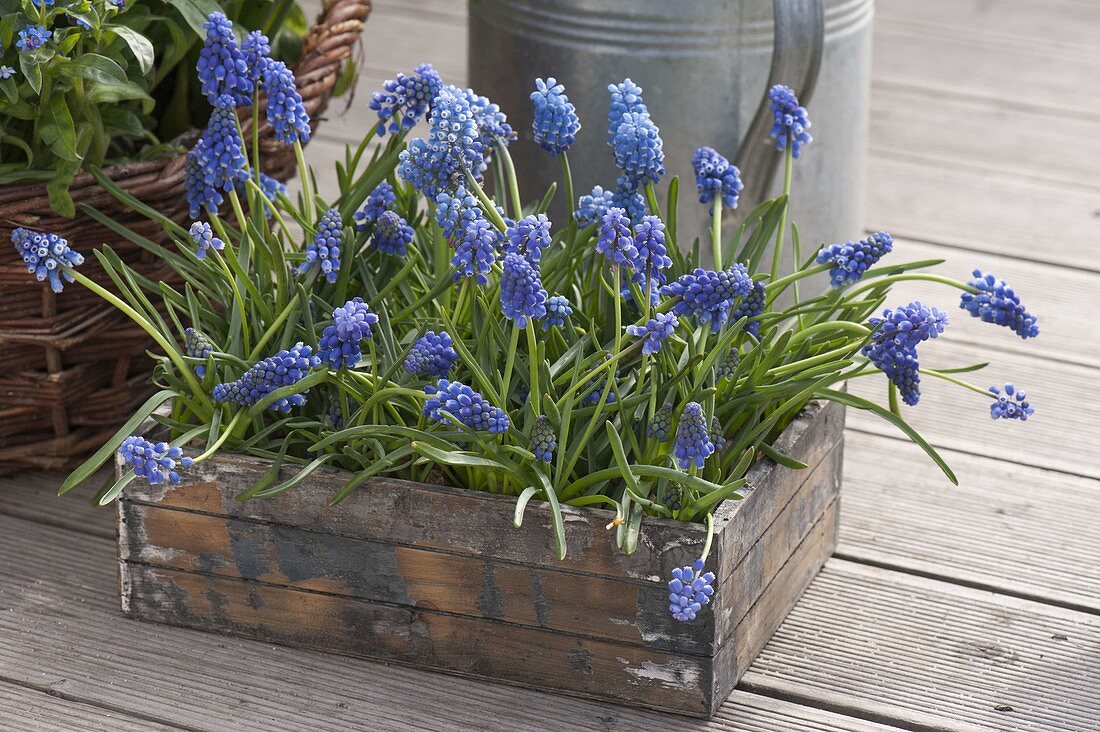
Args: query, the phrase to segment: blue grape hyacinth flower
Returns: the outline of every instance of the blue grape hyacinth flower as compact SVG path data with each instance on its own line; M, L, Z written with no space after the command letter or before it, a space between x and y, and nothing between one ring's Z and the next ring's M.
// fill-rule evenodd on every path
M390 182L383 181L369 194L362 208L354 214L356 230L360 232L364 231L372 224L385 212L391 210L396 203L396 194Z
M492 270L497 254L497 245L501 235L493 225L483 218L478 218L468 224L461 240L456 247L451 264L454 270L453 279L457 283L462 277L475 277L478 285L488 285L488 275Z
M885 309L882 317L873 317L869 319L869 325L872 330L872 341L878 343L886 343L901 350L914 349L920 342L938 337L944 330L948 322L947 316L936 308L926 306L917 300L904 306L893 309Z
M513 321L518 328L525 328L529 319L542 319L546 314L546 306L547 294L541 283L539 272L525 257L512 253L504 254L500 298L502 311L505 316Z
M176 468L189 469L193 464L193 459L184 455L181 448L172 446L164 442L154 443L138 435L130 435L123 440L117 452L122 459L133 468L135 475L143 479L151 485L159 485L164 483L179 484L181 480Z
M678 324L678 317L672 313L657 313L643 325L629 325L626 329L629 335L639 338L643 338L642 353L648 355L658 353L661 349L665 340L673 334Z
M647 108L642 99L642 88L638 86L628 77L618 84L609 85L610 100L608 122L608 135L609 139L616 133L625 113L648 113Z
M990 410L992 419L1016 419L1024 422L1035 412L1034 408L1028 401L1026 392L1019 390L1011 383L1005 383L1003 389L996 386L990 386L988 391L997 398L990 406Z
M694 315L700 324L710 324L713 332L717 332L727 321L735 301L751 294L754 284L743 264L738 263L725 270L714 271L697 268L691 273L683 275L675 281L661 287L660 293L665 296L681 298L673 307L673 312L679 316Z
M593 389L582 399L583 403L592 404L598 403L603 397L603 393L607 386L607 382L606 378L594 377L587 382L583 391L589 389ZM613 404L617 402L617 397L613 389L608 392L605 402L605 404Z
M327 281L331 283L336 281L341 264L340 255L343 244L343 234L342 221L338 209L332 208L324 213L318 222L316 233L311 241L307 245L305 261L299 266L299 274L305 274L316 266L325 277Z
M754 318L763 314L766 304L766 284L762 281L754 281L750 292L742 298L740 302L731 315L731 320L735 322L743 317ZM760 324L759 320L751 320L745 325L744 331L758 338Z
M794 158L799 158L802 147L812 142L812 137L808 131L811 125L806 108L802 107L792 89L785 85L779 84L772 87L769 91L770 104L774 119L770 135L775 141L777 150L784 151L790 146Z
M203 208L216 212L224 199L223 193L227 193L245 182L249 176L243 143L235 116L235 107L231 95L225 94L218 98L206 128L188 155L185 177L187 197L192 218L197 218Z
M840 287L858 282L866 271L884 256L892 251L893 245L892 236L885 232L875 232L865 239L858 241L849 241L842 244L836 244L822 248L816 259L817 264L832 264L830 271L831 283L833 287Z
M294 75L284 62L272 61L266 64L264 72L264 85L267 95L267 119L272 128L276 139L288 145L308 142L311 135L311 121L300 94L297 89Z
M610 207L614 205L614 193L610 191L605 191L602 187L597 185L593 189L591 193L580 196L578 200L578 206L573 215L574 219L580 227L584 228L599 223Z
M268 65L271 61L271 49L269 39L261 30L254 30L246 35L240 47L249 79L254 86L261 84Z
M535 79L536 89L530 96L534 106L533 123L533 140L554 157L566 151L575 141L577 133L581 126L574 106L568 99L564 91L564 86L556 81L552 76L544 80L540 78Z
M369 108L375 111L379 120L376 130L378 136L384 136L386 132L397 133L403 128L408 129L413 127L419 119L429 112L432 103L443 87L442 79L429 63L417 65L411 75L399 73L396 79L386 81L381 91L374 93Z
M559 327L564 326L566 322L573 312L573 309L567 298L561 295L555 295L548 298L546 304L546 315L541 324L546 331L553 327Z
M445 378L459 357L453 346L453 341L451 337L445 330L437 334L433 331L427 331L425 335L415 341L406 358L403 365L406 373L416 376L427 376L435 378Z
M296 384L304 378L310 370L319 366L321 362L310 346L299 342L291 348L282 350L273 356L264 359L250 368L238 380L215 385L212 394L218 402L247 406L256 404L266 396L280 388ZM269 410L287 414L293 406L305 405L304 391L276 400L268 406Z
M638 180L623 172L616 180L616 187L612 195L611 206L618 207L624 209L628 217L633 221L640 220L647 212L645 197L640 193Z
M652 419L648 423L646 429L646 436L663 443L670 441L672 437L672 420L674 411L672 405L666 404L657 408Z
M920 386L919 365L915 347L898 347L893 342L869 343L861 351L897 388L902 399L908 406L917 406L921 396Z
M713 416L710 422L710 438L714 446L714 453L720 452L726 448L726 441L721 423L717 416Z
M361 341L373 338L372 326L378 323L379 317L370 311L368 306L360 297L348 301L341 307L335 308L333 312L333 323L325 327L319 342L318 357L335 369L343 367L354 368L362 358Z
M603 216L596 246L596 251L603 255L611 265L621 267L632 268L637 265L638 251L634 241L634 235L631 229L631 223L624 210L618 207L610 207Z
M222 12L212 12L202 26L206 31L205 41L196 66L202 92L213 106L219 104L219 99L225 95L230 97L232 106L250 106L254 86L245 56L238 46L234 35L232 22Z
M546 463L551 462L558 445L555 432L548 418L544 415L539 415L532 430L530 445L536 460Z
M617 167L639 183L648 180L655 184L659 182L665 171L663 145L659 129L647 112L628 112L622 115L618 127L609 140Z
M515 253L524 256L533 263L538 263L541 258L542 252L550 246L552 240L550 232L551 225L545 213L527 216L517 221L510 223L505 232L503 245L505 253Z
M196 256L200 259L206 259L208 249L212 248L217 251L224 251L225 244L220 238L216 237L209 223L196 221L192 223L189 229L189 234L193 242L197 245Z
M406 257L408 250L408 245L413 241L414 231L404 218L393 211L385 211L377 218L372 239L372 246L382 253L393 256Z
M492 434L501 434L507 431L510 423L507 414L501 409L494 406L480 394L461 382L441 379L434 385L425 386L425 394L429 397L423 408L424 415L440 423L449 424L450 420L441 413L445 411L454 416L460 423L476 431L486 431Z
M653 296L658 294L658 286L666 283L667 277L664 271L672 266L672 259L667 255L665 225L658 216L648 215L642 218L635 228L634 243L637 253L634 267L637 271L633 279L644 288L647 282L652 283Z
M715 575L711 572L703 572L705 562L699 558L692 565L674 569L672 573L673 577L669 582L669 610L677 621L685 622L694 620L702 607L708 604L714 592Z
M978 294L964 292L961 297L960 307L985 322L1010 328L1023 340L1039 335L1036 317L1027 312L1019 298L1008 284L991 274L984 274L976 268L973 272L973 278L968 284L979 290Z
M475 176L483 169L485 149L481 141L482 135L469 97L462 90L449 86L443 88L433 102L429 120L431 129L428 140L414 138L400 154L399 174L427 198L434 199L440 192L451 190L462 178L464 170Z
M674 453L682 470L687 470L693 465L699 468L703 467L707 458L714 452L715 447L710 438L709 426L701 405L696 402L689 402L684 408L677 427Z
M64 290L64 281L73 282L74 280L69 270L84 263L84 256L71 249L67 240L55 234L32 232L24 228L20 227L13 230L11 237L12 244L23 261L28 272L40 282L49 281L51 290L57 294Z
M184 341L186 352L189 357L200 359L205 361L214 350L214 345L208 336L194 328L189 327L184 330ZM195 372L198 377L203 378L206 373L206 367L205 363L200 363L195 366Z
M692 163L695 174L700 203L709 203L719 198L726 209L733 209L737 207L739 194L743 188L739 169L730 163L728 159L710 147L702 147L697 149L692 159Z
M443 190L436 195L436 221L442 230L445 239L452 241L464 235L469 224L484 217L476 197L465 188L464 184L459 183L452 194Z

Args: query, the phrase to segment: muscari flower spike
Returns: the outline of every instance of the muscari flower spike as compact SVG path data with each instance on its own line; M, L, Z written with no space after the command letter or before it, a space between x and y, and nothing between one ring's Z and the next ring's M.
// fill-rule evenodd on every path
M452 241L463 235L469 224L483 217L479 203L476 197L467 191L464 185L459 183L453 194L442 190L436 197L436 221L442 230L445 239Z
M653 438L662 443L670 441L672 434L672 419L674 411L672 405L666 404L657 408L652 419L647 423L646 432L647 437Z
M754 284L743 264L738 263L725 270L715 271L696 268L693 273L683 275L675 281L661 287L660 294L681 299L673 306L673 312L680 316L694 315L700 324L709 323L713 332L717 332L727 321L733 304L737 298L747 297L752 291Z
M496 260L497 244L500 238L500 233L493 225L483 218L478 218L467 225L464 235L456 247L451 264L454 269L453 279L456 283L463 277L475 277L477 284L483 286L489 283L487 276L492 270L493 265Z
M622 120L623 115L627 113L646 113L648 110L642 99L642 88L638 86L628 77L618 84L609 85L608 90L610 94L608 137L611 138L617 131Z
M81 265L84 261L83 255L71 249L67 240L55 234L32 232L24 228L20 227L13 230L10 240L25 264L28 272L34 275L37 281L42 282L49 281L52 292L59 293L64 289L64 281L71 282L75 281L68 269Z
M503 245L505 253L515 253L524 256L532 263L539 263L542 252L551 245L550 222L545 214L528 215L518 221L510 223L505 232Z
M233 31L233 25L222 12L214 12L209 15L203 26L206 31L205 41L196 66L202 92L212 105L218 105L225 94L231 98L230 106L250 105L254 85L244 53L238 48Z
M546 302L546 315L542 322L543 328L547 330L555 326L559 327L564 326L567 320L572 315L573 309L566 297L559 295L555 295L548 298Z
M439 378L445 378L459 357L453 346L453 341L451 337L445 330L437 334L433 331L427 331L424 336L416 340L404 362L404 369L409 375Z
M693 464L698 468L703 468L706 459L715 451L715 444L711 441L706 417L700 404L696 402L689 402L684 408L677 428L674 452L682 470L686 470Z
M269 39L261 30L254 30L247 34L240 47L249 79L255 86L262 82L267 66L271 61L271 49Z
M200 259L205 259L207 254L208 249L212 248L218 251L224 250L225 244L220 238L216 237L209 223L196 221L192 223L189 229L189 234L193 242L197 245L196 256Z
M211 353L215 350L213 342L203 333L194 328L185 328L184 335L184 341L186 352L189 357L206 360ZM206 373L206 367L205 363L200 363L195 366L195 372L198 377L203 378Z
M616 180L616 187L612 195L611 205L624 209L631 220L638 220L646 214L646 201L639 189L638 180L623 172Z
M416 67L411 75L398 74L396 79L385 81L382 91L374 93L368 108L376 111L379 121L376 127L377 136L384 136L386 132L397 133L403 128L408 129L413 127L419 119L429 111L432 102L443 88L443 83L438 72L433 69L431 65L425 63Z
M629 335L643 339L642 354L650 355L658 353L661 349L665 340L673 334L678 324L678 317L672 313L658 313L643 325L629 325L626 329Z
M713 416L710 422L710 438L714 446L714 453L721 452L726 447L726 441L721 423L717 416Z
M630 220L623 209L616 207L610 207L602 218L599 236L595 249L606 258L611 265L632 268L637 264L638 251L635 245Z
M16 46L19 50L24 52L36 50L44 45L52 37L53 32L40 25L34 24L30 24L19 31Z
M369 194L362 208L354 214L356 230L360 232L364 231L372 224L385 212L392 209L396 202L396 194L390 182L383 181Z
M639 183L648 180L655 184L659 182L665 171L663 145L659 129L647 112L627 112L622 115L617 130L609 139L617 167Z
M720 379L733 377L740 362L740 351L735 347L730 350L721 360L718 364L717 369L717 378Z
M235 117L235 108L232 98L227 94L218 98L206 128L188 155L185 174L186 192L192 218L197 218L202 208L215 212L224 200L223 192L227 193L248 179L247 162L243 149L243 143Z
M731 314L731 320L735 322L743 317L754 318L763 314L766 304L766 287L764 281L754 281L750 292L742 298L736 309ZM744 331L758 338L760 324L759 320L751 320L746 324Z
M812 141L812 137L808 131L811 125L806 108L802 107L792 89L786 85L778 84L769 89L770 104L774 119L770 134L775 141L777 150L784 151L789 145L792 150L792 156L797 159L800 155L801 148Z
M423 408L423 414L431 419L448 425L451 421L441 413L445 411L454 416L460 423L476 431L487 431L491 434L503 434L508 428L510 423L507 414L501 409L492 405L480 394L461 382L441 379L434 385L425 386L425 394L429 397Z
M730 163L728 159L710 147L700 147L694 154L692 163L695 174L700 203L710 203L718 197L726 209L733 209L737 207L739 194L743 187L739 169Z
M873 266L886 254L892 252L893 240L891 235L885 232L877 232L862 240L823 247L816 258L818 264L831 263L830 276L832 286L840 287L858 282L869 267Z
M861 353L880 369L897 388L904 402L910 406L916 406L921 398L919 371L919 364L915 347L900 348L889 342L871 343L863 347Z
M633 280L643 286L647 281L652 283L652 295L656 297L660 285L668 280L664 270L672 266L672 259L667 255L665 225L658 216L648 215L642 218L635 228L634 243L637 253L634 267L637 271Z
M329 283L336 282L340 266L340 254L343 243L342 221L338 209L332 207L322 215L317 225L317 231L314 237L307 246L305 260L299 267L299 274L305 274L316 265L324 275Z
M885 343L892 347L902 350L912 350L923 341L934 338L941 334L948 323L947 316L936 308L925 306L917 300L905 306L894 309L885 309L881 318L873 317L868 320L872 331L872 340L876 343Z
M153 443L138 435L130 435L124 439L118 450L119 456L133 468L135 475L143 479L151 485L158 485L164 483L179 484L181 480L176 468L179 467L185 469L192 467L193 459L183 455L181 448L172 446L165 442Z
M322 362L309 346L299 342L291 348L280 351L273 356L264 359L250 368L237 380L216 385L212 393L216 401L244 406L253 405L275 390L298 383L314 368ZM305 404L304 392L279 399L268 406L269 410L286 413L293 407Z
M500 298L502 313L512 320L518 328L525 328L529 318L540 319L546 315L546 306L547 294L541 283L539 272L525 257L512 253L504 254Z
M613 205L614 195L613 191L604 191L603 187L596 185L591 193L583 195L578 199L578 206L573 215L576 222L582 228L596 224L600 222L609 208Z
M603 397L603 392L606 387L606 378L594 377L586 383L585 390L592 389L583 399L583 403L594 404L598 403ZM608 392L605 404L611 404L616 403L617 399L614 389Z
M477 176L484 164L484 147L481 141L482 134L469 98L462 90L449 86L443 88L433 101L429 120L431 129L428 140L414 138L400 154L399 174L427 198L434 199L440 192L451 190L462 177L465 170Z
M362 358L361 343L364 339L371 339L373 335L371 328L379 319L375 313L370 312L369 308L362 298L356 297L333 310L333 323L324 329L319 343L318 354L320 360L326 362L334 369L355 367Z
M478 139L481 144L484 155L479 171L484 171L492 151L497 144L507 146L509 142L517 139L517 135L508 123L506 117L497 104L493 103L486 97L476 94L471 88L458 90L468 101L479 135Z
M1035 412L1034 407L1028 402L1026 392L1019 390L1011 383L1005 383L1002 391L998 386L990 386L988 391L997 398L990 406L990 410L992 419L1017 419L1024 422Z
M267 95L267 119L273 130L275 138L284 144L291 145L297 142L304 144L311 138L311 122L301 96L296 87L295 77L286 64L280 61L271 61L265 65L264 76L264 85Z
M403 217L392 211L385 211L377 218L372 239L372 246L384 254L401 257L407 256L408 246L414 238L414 232Z
M554 453L557 448L557 442L556 435L548 417L539 414L532 431L530 446L536 460L547 463L552 462Z
M694 620L701 608L709 603L714 591L715 575L711 572L703 572L705 562L699 558L689 567L675 568L672 573L673 579L669 581L669 609L675 619L682 622Z
M1010 328L1022 339L1036 337L1039 333L1037 318L1026 311L1019 298L1008 284L991 274L983 274L981 270L975 269L969 285L979 290L978 294L964 292L961 297L960 307L983 321Z
M554 157L566 151L575 141L577 133L581 126L574 106L568 99L564 92L564 86L556 81L552 76L544 80L538 77L535 82L536 90L529 95L534 105L533 124L533 140Z

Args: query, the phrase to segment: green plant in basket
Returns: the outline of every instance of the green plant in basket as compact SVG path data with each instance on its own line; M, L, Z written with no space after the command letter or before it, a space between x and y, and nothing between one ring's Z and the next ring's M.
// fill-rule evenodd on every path
M197 179L224 192L225 201L205 199L203 220L184 230L149 210L177 239L173 250L120 231L172 264L184 282L182 289L140 279L106 248L95 252L122 294L111 295L60 258L55 265L126 312L158 341L158 394L61 488L68 492L118 450L134 470L98 493L97 501L110 502L128 481L177 482L220 450L269 458L272 468L239 499L261 499L287 491L323 467L349 471L333 504L383 474L515 496L518 526L531 499L549 502L559 557L567 555L561 505L610 508L615 541L626 552L635 551L646 516L707 523L722 500L737 500L749 469L763 457L794 469L806 467L772 447L772 442L811 400L828 400L875 413L916 441L954 482L949 466L903 419L900 403L917 404L923 375L961 385L990 399L992 417L1026 419L1033 411L1023 392L973 387L958 376L981 365L942 372L920 368L917 351L943 331L947 318L941 311L915 302L882 310L895 281L923 280L961 289L962 308L1029 338L1038 330L1010 287L988 275L964 283L923 271L938 261L880 261L894 246L886 233L805 253L787 215L792 165L809 138L807 113L784 86L772 89L776 144L786 168L784 193L746 214L733 232L723 230L722 211L735 207L742 184L738 170L710 147L694 156L699 197L714 213L707 268L697 243L685 251L676 238L677 180L660 202L653 186L664 174L659 132L631 81L612 86L608 142L623 173L613 193L599 188L583 196L569 222L554 228L545 214L555 189L531 205L518 189L507 145L515 136L499 108L469 90L446 86L428 65L388 83L374 98L382 141L366 139L337 166L338 199L323 201L307 168L298 200L266 195L245 158L229 105L217 159L206 160ZM580 123L560 84L536 82L534 139L562 161L562 185L574 201L567 152ZM679 620L692 620L715 591L706 564L710 540L696 563L677 570L670 583L670 612ZM845 392L846 380L887 376L887 406ZM130 433L149 416L168 432L161 444ZM823 294L804 287L807 278L828 273L832 286ZM414 123L427 117L429 137L406 140ZM786 246L795 254L795 271L780 270ZM278 478L286 465L297 467L289 481ZM167 400L171 414L155 412Z
M214 0L0 0L0 185L45 181L52 209L71 217L76 211L68 190L76 173L99 166L178 152L168 140L205 122L210 109L198 84L191 79L210 13L224 11L247 27L257 27L270 35L278 57L294 61L306 29L304 14L292 0L233 1L220 4Z

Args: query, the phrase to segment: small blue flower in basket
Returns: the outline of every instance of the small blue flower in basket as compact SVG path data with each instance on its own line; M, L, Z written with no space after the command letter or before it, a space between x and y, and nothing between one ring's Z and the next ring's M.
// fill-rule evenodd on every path
M603 218L609 208L614 205L614 193L610 191L605 191L602 187L597 185L593 189L591 193L583 195L578 199L578 208L574 211L573 216L578 225L583 228L599 223Z
M361 232L366 230L373 223L385 212L392 209L396 202L396 194L390 182L383 181L371 192L362 208L354 214L356 230Z
M705 461L716 449L710 438L709 426L701 405L696 402L689 402L683 409L677 429L674 451L682 470L687 470L692 467L699 468L704 467Z
M281 388L293 385L305 378L310 370L320 365L321 361L310 346L300 342L289 349L280 351L275 355L264 359L250 368L237 380L216 385L212 393L215 399L220 402L248 406L256 404L269 394ZM304 391L273 401L267 409L287 414L293 406L305 405Z
M573 309L566 297L559 295L555 295L548 298L546 304L547 313L542 322L543 328L547 330L552 327L559 327L564 326L567 320L573 314Z
M43 282L49 280L51 289L59 294L65 288L62 280L74 282L70 269L84 263L84 256L70 248L67 240L52 233L36 233L20 227L15 229L11 236L11 241L23 260L29 273L33 274L38 281Z
M413 241L414 232L403 217L392 211L384 211L377 219L372 240L372 246L383 254L400 257L405 257L408 252L408 245Z
M233 25L223 13L216 12L210 14L203 25L207 32L204 45L200 52L197 67L202 92L212 105L217 105L221 97L228 94L231 106L250 105L254 86L245 55L237 45L233 30Z
M151 486L165 483L178 484L181 480L176 468L178 466L185 469L190 468L193 463L192 458L183 455L181 448L168 445L166 442L154 443L138 435L132 435L125 438L118 450L118 454L133 468L135 475L146 480Z
M1019 297L1007 283L991 274L984 274L976 268L973 273L974 278L967 284L979 290L977 294L966 292L962 293L960 307L966 310L973 316L979 318L983 321L1010 328L1024 340L1038 335L1037 318L1026 311L1021 302Z
M443 87L443 83L438 72L434 70L430 64L421 64L415 68L412 75L398 74L396 79L385 81L382 92L375 92L368 108L376 111L379 121L376 128L377 136L384 136L387 132L396 133L403 129L412 128L420 118L427 114L431 104Z
M434 385L425 386L425 392L429 397L423 408L423 414L433 420L444 423L451 422L442 412L447 412L464 425L476 431L486 431L492 434L501 434L507 431L510 423L507 414L501 409L493 405L480 394L461 382L441 379Z
M671 313L658 313L643 325L629 325L626 330L631 336L643 338L642 354L652 355L660 351L665 340L672 335L678 325L678 319L676 315Z
M737 206L739 194L743 187L739 169L712 147L701 147L695 152L692 162L695 173L700 203L708 203L718 199L725 208L733 209Z
M709 604L714 592L715 575L711 572L703 572L705 564L703 559L696 559L693 565L674 569L672 573L673 577L668 583L669 593L669 610L675 619L682 622L694 620L703 606Z
M457 282L464 277L474 277L478 285L488 285L488 275L492 270L497 254L497 244L502 234L483 218L477 218L467 225L461 240L456 247L451 263L454 270L453 280Z
M305 260L299 267L299 274L305 274L316 266L330 283L336 281L340 267L340 255L343 244L343 233L342 222L338 208L331 208L324 213L318 222L316 234L307 246Z
M859 281L868 268L874 265L886 254L893 250L893 240L891 235L885 232L875 232L865 239L858 241L851 241L822 248L816 259L817 264L832 264L830 271L831 284L835 287L849 285Z
M672 310L679 316L694 315L700 324L710 324L712 331L717 333L727 321L736 300L750 295L755 285L743 264L738 263L726 270L716 271L698 268L661 288L660 295L680 298Z
M516 254L506 254L503 259L503 272L501 276L501 288L500 301L503 314L514 322L518 328L525 328L529 318L540 319L546 315L547 291L543 289L538 270L523 256Z
M532 433L530 447L535 456L536 460L546 463L551 462L558 443L556 435L548 417L541 415L536 419Z

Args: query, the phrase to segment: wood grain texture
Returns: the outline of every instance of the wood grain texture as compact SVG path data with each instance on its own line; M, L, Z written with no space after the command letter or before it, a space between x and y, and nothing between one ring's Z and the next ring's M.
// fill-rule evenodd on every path
M93 506L90 501L95 492L107 481L114 479L113 468L106 466L65 497L57 497L58 488L66 474L54 472L24 472L0 478L0 513L111 539L115 538L117 529L112 515L113 511Z
M55 732L69 730L84 732L168 732L187 728L158 723L125 713L70 700L13 684L0 682L0 724L5 732Z

